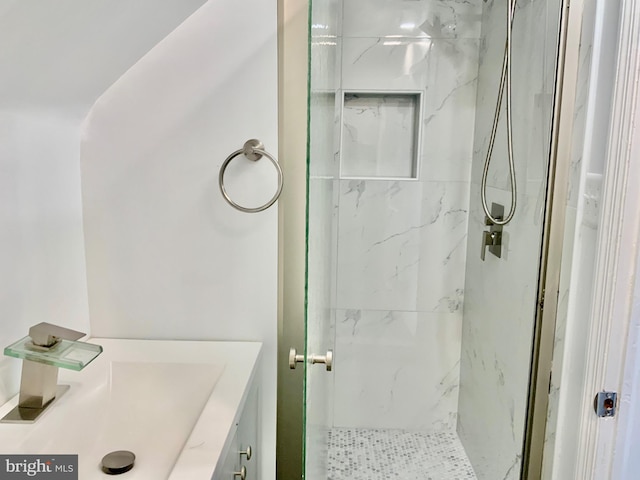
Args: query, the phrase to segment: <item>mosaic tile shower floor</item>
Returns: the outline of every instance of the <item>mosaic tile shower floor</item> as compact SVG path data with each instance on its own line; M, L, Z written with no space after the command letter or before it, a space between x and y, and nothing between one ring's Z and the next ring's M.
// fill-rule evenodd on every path
M328 465L328 480L458 480L477 479L460 441L454 432L414 432L399 430L375 429L334 428L329 432Z

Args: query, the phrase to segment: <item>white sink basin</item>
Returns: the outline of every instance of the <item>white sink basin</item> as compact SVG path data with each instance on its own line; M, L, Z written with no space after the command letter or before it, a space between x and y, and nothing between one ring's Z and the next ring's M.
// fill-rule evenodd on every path
M243 383L233 350L254 350L256 359L260 344L240 342L182 342L91 339L90 343L102 344L104 352L81 372L61 370L58 383L71 385L71 389L55 402L44 415L33 424L0 424L0 451L5 453L44 454L79 454L79 478L84 480L114 478L101 472L100 463L104 455L116 450L131 450L136 456L134 469L117 477L125 479L158 479L169 478L173 470L190 472L187 477L175 472L173 478L211 478L217 458L223 453L226 436L235 419L236 402L240 403L253 372L252 366L246 365ZM185 454L183 462L178 462L186 445L188 449L202 450L202 455ZM17 402L17 397L0 408L0 417L9 411ZM232 365L229 374L225 376L226 365Z

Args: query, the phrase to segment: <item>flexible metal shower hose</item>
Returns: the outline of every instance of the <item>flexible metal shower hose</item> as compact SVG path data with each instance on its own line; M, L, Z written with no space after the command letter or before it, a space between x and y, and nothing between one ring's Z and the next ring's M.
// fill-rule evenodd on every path
M481 192L482 205L485 214L494 225L505 225L511 221L516 211L517 199L517 191L513 147L511 87L511 51L513 18L517 0L507 0L507 36L504 53L499 91L490 139L482 175ZM505 91L506 86L506 117L508 158L511 188L511 204L509 212L503 219L498 219L493 217L488 209L486 196L487 184L487 177L497 132L502 102Z

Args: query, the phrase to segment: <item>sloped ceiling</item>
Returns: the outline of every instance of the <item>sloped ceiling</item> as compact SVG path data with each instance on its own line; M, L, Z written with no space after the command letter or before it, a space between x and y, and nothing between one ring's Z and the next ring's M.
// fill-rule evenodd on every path
M0 0L0 109L27 108L46 109L69 108L89 108L101 94L146 53L203 4L207 0Z

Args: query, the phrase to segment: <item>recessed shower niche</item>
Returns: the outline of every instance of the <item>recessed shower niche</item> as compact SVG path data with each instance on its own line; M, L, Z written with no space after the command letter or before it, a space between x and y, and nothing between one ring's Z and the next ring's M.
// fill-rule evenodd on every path
M340 173L342 178L369 178L418 179L418 153L420 149L420 129L422 110L422 93L417 91L371 91L365 92L345 91L343 94L341 131L341 160Z

